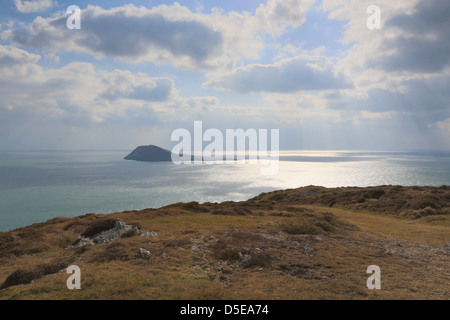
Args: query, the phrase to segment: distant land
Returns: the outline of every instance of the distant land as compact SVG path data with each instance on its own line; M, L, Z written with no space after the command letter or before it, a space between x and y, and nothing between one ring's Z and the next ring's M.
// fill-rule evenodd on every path
M294 155L279 155L277 159L280 161L316 162L349 162L372 161L382 159L383 153L377 152L365 152L361 153L356 153L348 155L341 154L334 156ZM131 160L145 162L172 162L172 152L155 145L146 145L144 146L139 146L124 158L126 160ZM215 159L203 158L203 161L212 161ZM191 161L194 161L194 157L191 155ZM237 155L233 158L237 161ZM226 161L225 155L222 160Z
M146 146L139 146L123 159L127 160L131 160L147 162L165 162L172 161L171 152L167 150L154 145L150 145Z
M154 145L148 145L146 146L140 146L135 149L128 155L123 159L128 160L132 160L144 162L172 162L172 152L170 151ZM205 161L211 160L213 159L205 158L201 158ZM194 156L190 156L191 161L194 161ZM226 159L224 156L223 158L224 162ZM234 159L236 160L237 158L235 155Z

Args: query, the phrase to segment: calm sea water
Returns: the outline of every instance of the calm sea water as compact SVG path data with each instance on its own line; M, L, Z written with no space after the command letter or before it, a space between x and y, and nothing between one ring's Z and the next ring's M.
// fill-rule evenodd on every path
M317 185L329 187L352 186L399 185L425 185L438 186L450 183L450 152L416 153L365 152L297 151L282 152L278 175L266 176L261 175L259 165L186 165L176 166L171 163L146 163L122 160L129 152L74 152L0 152L0 232L61 216L71 217L89 213L108 213L120 211L160 207L171 203L192 201L205 202L221 202L227 200L246 200L262 192L311 185Z

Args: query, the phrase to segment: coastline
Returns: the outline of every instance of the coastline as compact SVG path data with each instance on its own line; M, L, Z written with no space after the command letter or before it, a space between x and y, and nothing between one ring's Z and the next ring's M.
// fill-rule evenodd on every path
M446 268L450 251L450 187L409 187L395 186L332 188L309 186L296 189L281 190L265 193L246 201L215 203L177 203L159 208L103 214L89 214L72 218L56 218L26 227L0 233L0 299L9 299L15 295L25 299L210 299L381 299L448 299L447 293L448 274L438 271ZM376 263L383 269L385 290L372 291L365 288L366 268ZM69 290L64 286L68 276L65 270L69 265L78 265L82 271L81 290Z

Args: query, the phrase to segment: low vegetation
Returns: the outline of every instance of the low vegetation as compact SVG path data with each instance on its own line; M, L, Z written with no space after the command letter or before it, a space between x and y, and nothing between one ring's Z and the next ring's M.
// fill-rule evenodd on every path
M285 221L281 226L281 230L290 234L310 234L314 235L334 233L341 233L347 230L359 230L355 225L346 222L340 219L330 212L315 212L313 213L300 213L295 216L295 219L290 219Z
M310 186L301 188L265 193L247 201L216 203L179 203L157 209L121 212L106 215L92 214L71 218L57 218L27 227L0 233L0 299L448 299L450 239L450 188L383 186L368 188L328 188ZM129 227L124 233L106 243L88 242L100 233L113 229L119 219ZM380 266L382 273L382 290L370 290L366 288L367 267L373 264ZM65 286L68 275L65 271L72 263L82 269L81 290L70 290Z

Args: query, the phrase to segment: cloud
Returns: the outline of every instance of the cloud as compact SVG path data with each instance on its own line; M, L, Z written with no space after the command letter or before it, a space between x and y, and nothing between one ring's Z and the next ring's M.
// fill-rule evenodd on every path
M395 38L385 38L381 44L380 49L389 52L393 51L393 53L384 55L373 61L369 61L369 65L380 66L386 71L403 71L423 73L433 73L443 71L450 63L450 2L447 0L422 0L415 7L413 13L404 13L396 15L386 21L385 28L395 28L401 31Z
M20 64L35 63L40 59L40 55L33 54L15 47L11 46L0 45L0 67L12 65L16 64Z
M179 95L171 78L163 77L151 77L144 73L133 73L129 71L117 70L110 71L98 70L91 63L81 62L70 63L58 69L41 67L37 63L40 56L9 46L0 46L0 109L4 115L11 114L24 116L29 114L36 118L45 117L55 119L59 119L63 122L82 124L93 123L100 123L115 117L131 118L137 115L159 113L174 113L169 106L175 108L184 104L189 104L192 98L184 98Z
M341 73L337 71L333 63L325 57L317 56L300 55L295 57L282 60L274 64L267 65L257 64L252 64L239 68L235 69L228 73L222 73L214 75L205 83L205 87L220 89L230 89L242 93L257 92L280 93L289 93L304 90L320 90L348 88L352 87L351 81Z
M108 77L102 81L106 82L108 88L102 93L101 97L107 100L113 101L111 100L127 99L147 101L167 101L174 92L174 84L172 79L166 78L150 78L145 75L135 75L128 71L115 70L114 72L110 73Z
M450 133L450 118L445 119L447 120L439 121L436 124L436 125L439 129L445 132L446 132Z
M51 0L33 0L29 1L23 0L14 0L15 5L18 11L22 13L42 12L48 9L49 9L55 5L55 2Z
M81 12L82 29L78 31L68 30L66 26L66 17L49 18L45 19L40 17L36 18L28 29L19 29L12 31L11 38L13 42L22 46L66 52L75 51L89 53L97 57L116 57L131 61L153 60L160 61L183 59L197 66L207 65L208 61L220 53L223 40L221 33L198 21L186 19L170 18L159 13L142 7L138 8L132 5L106 10L99 7L91 6Z
M150 8L125 5L106 10L98 6L90 5L81 12L81 30L68 30L66 26L66 16L61 14L48 18L37 17L28 26L2 31L3 37L22 47L34 48L51 51L54 53L67 52L89 53L97 58L111 57L131 62L151 61L157 64L169 63L182 69L197 70L232 67L244 59L259 59L259 52L265 47L263 35L269 33L281 34L288 26L298 27L305 21L304 14L313 1L307 0L271 0L266 4L256 9L255 14L233 12L225 13L219 10L213 10L210 14L195 13L177 3L170 5L161 5Z
M316 0L269 0L266 5L261 4L255 13L255 17L260 25L260 28L264 29L269 32L275 34L281 34L287 26L293 27L295 28L301 26L306 21L305 14L315 1Z
M450 110L448 103L450 96L448 88L450 84L450 75L448 67L450 60L450 53L448 41L450 37L449 28L450 5L448 1L434 0L401 0L397 1L379 0L376 4L381 8L382 30L370 30L366 28L366 20L369 16L365 11L369 4L364 0L350 0L348 5L343 6L340 0L323 0L322 8L329 13L329 18L345 21L344 35L341 41L348 44L350 48L337 60L336 65L350 77L355 85L354 89L343 90L344 96L329 96L326 104L328 108L355 114L363 120L367 112L381 114L395 114L397 118L402 118L405 123L412 123L425 129L430 124L449 116Z

